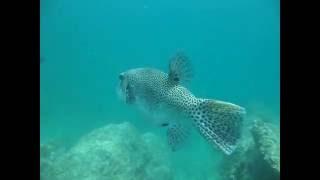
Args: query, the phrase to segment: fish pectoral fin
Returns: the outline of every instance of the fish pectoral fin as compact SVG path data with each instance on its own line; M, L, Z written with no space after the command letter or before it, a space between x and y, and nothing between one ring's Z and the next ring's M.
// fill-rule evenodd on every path
M179 123L170 123L168 126L167 132L167 136L168 144L173 152L181 148L190 135L190 131L189 127L183 125Z
M193 72L192 67L188 58L184 53L180 52L178 52L170 59L169 68L169 81L171 84L176 85L182 82L186 82L190 81L193 76Z

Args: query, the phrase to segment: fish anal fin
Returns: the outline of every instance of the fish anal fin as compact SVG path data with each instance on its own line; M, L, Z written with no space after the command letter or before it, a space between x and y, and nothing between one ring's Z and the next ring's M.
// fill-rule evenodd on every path
M181 125L183 124L177 123L170 123L168 126L167 132L167 136L168 144L170 147L172 151L176 151L182 147L183 146L190 135L190 129L186 126Z

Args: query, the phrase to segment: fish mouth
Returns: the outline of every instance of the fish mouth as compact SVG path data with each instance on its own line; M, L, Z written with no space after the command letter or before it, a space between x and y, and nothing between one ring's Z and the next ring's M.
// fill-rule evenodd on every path
M136 99L134 94L133 87L126 79L124 75L121 73L119 76L120 81L119 86L119 90L117 90L121 93L119 93L121 97L121 98L125 100L126 104L130 104L134 103Z
M136 99L133 92L133 87L129 84L128 83L125 89L126 101L127 104L132 104L134 103Z

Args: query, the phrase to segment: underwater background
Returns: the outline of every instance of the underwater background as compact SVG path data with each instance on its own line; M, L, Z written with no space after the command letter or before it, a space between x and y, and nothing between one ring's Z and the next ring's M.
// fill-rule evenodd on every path
M279 131L280 109L280 6L279 0L182 0L134 0L40 0L40 138L41 146L47 153L40 158L52 153L49 144L54 142L55 146L63 147L65 152L57 151L54 159L47 159L41 169L41 179L192 179L252 179L274 173L265 168L266 164L259 166L259 170L252 169L252 160L241 160L245 166L237 170L237 177L225 177L227 164L237 161L223 155L208 144L199 136L193 136L189 145L176 152L171 152L167 146L165 129L154 126L145 116L120 100L116 91L119 73L131 68L142 67L155 67L167 72L169 59L181 48L191 60L195 75L187 87L197 97L211 98L234 103L246 108L247 114L245 121L246 133L244 139L254 138L256 145L251 147L258 149L265 136L270 137L273 132ZM90 160L89 156L73 161L65 157L64 152L71 159L73 153L78 156L74 149L87 147L86 143L95 141L93 137L101 137L94 134L89 138L85 138L93 132L105 134L104 127L111 141L129 141L130 136L139 138L152 136L155 143L138 143L135 150L118 153L111 153L110 158L117 161L128 153L134 153L127 156L135 160L111 163L106 168L116 165L119 171L104 169L80 175L86 168L80 166L88 161L100 163L99 158ZM129 171L123 176L121 169L137 165L140 158L147 154L156 161L146 166L144 160L133 172ZM60 177L62 166L72 161L68 168L75 167L72 173L80 176L66 175ZM241 154L248 159L252 158L250 154L265 154L251 149ZM275 137L276 145L267 145L268 148L275 146L279 149L278 135ZM120 145L111 152L126 149L126 145ZM100 164L91 167L105 166L106 160ZM165 164L165 171L162 165L158 169L159 164ZM139 149L144 152L139 157ZM146 173L143 169L153 169ZM273 176L265 179L278 179ZM167 176L160 176L164 171ZM261 141L255 137L263 137ZM130 134L132 128L135 133ZM132 139L133 143L138 140Z

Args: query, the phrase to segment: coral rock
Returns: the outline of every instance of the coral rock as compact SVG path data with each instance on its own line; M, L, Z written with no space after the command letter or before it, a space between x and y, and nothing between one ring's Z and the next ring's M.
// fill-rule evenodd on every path
M131 124L127 123L123 123L118 125L112 124L106 126L95 130L80 139L78 143L56 161L52 170L51 175L47 180L107 180L111 179L124 180L134 180L143 179L147 180L162 179L173 179L167 159L165 146L161 146L161 142L152 134L148 133L141 136Z
M255 120L250 132L249 136L244 137L240 143L236 151L230 156L226 157L222 162L220 171L223 179L234 180L275 180L280 179L280 153L279 130L271 124L263 122L262 120Z

